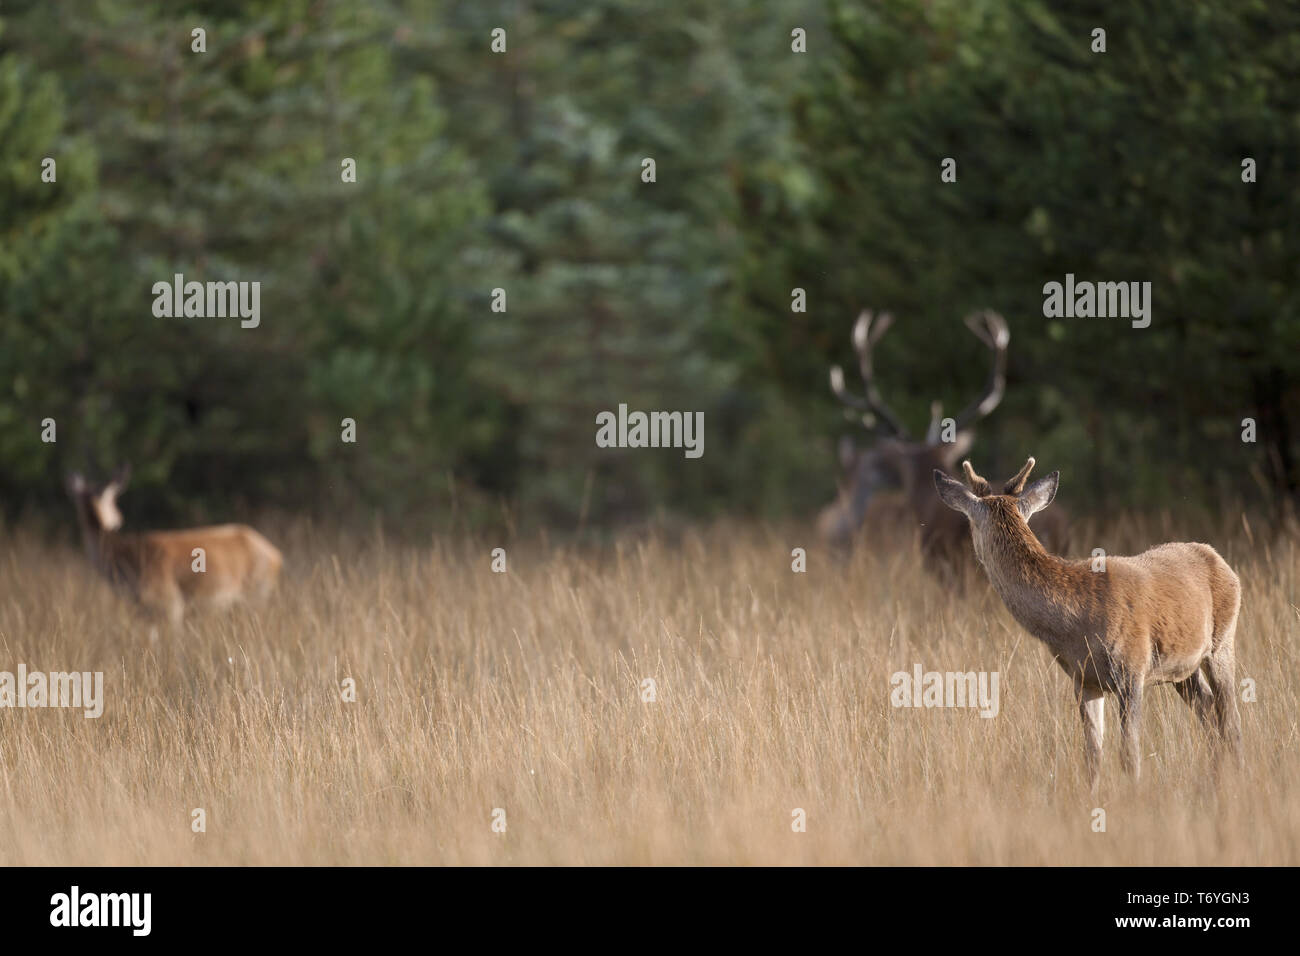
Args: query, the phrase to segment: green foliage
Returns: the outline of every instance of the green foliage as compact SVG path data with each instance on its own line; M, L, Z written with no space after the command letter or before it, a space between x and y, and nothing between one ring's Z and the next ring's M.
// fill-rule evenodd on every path
M1296 253L1300 14L1295 2L1185 5L896 0L886 3L604 0L589 4L414 1L355 4L255 0L186 6L135 0L13 0L0 21L0 484L5 511L61 509L61 471L134 462L133 522L201 520L264 505L363 518L378 514L409 529L510 515L571 530L669 512L807 513L832 493L834 435L846 426L826 387L826 365L849 360L849 324L862 306L894 310L900 322L880 348L883 391L917 431L937 397L953 412L981 387L985 354L959 323L965 311L994 306L1012 323L1008 398L979 431L982 471L1012 468L1027 451L1071 474L1071 501L1135 504L1269 491L1277 501L1299 493ZM596 448L594 416L621 405L705 413L705 456ZM1041 287L1070 271L1080 279L1153 282L1154 322L1141 331L1115 319L1044 319ZM262 321L154 317L152 285L179 272L189 280L260 281ZM1259 445L1240 443L1240 420L1259 419ZM958 183L940 182L940 160L958 159ZM58 160L57 183L39 181L44 156ZM508 53L490 51L493 28L507 29ZM791 52L792 28L807 30L807 54ZM1089 50L1094 27L1107 29L1107 53ZM58 421L58 444L41 442L43 419ZM807 290L808 312L790 311L793 288ZM1245 156L1257 160L1257 183L1240 181ZM190 51L194 27L206 30L207 53ZM342 419L356 420L356 444L341 442ZM356 160L357 183L340 180L343 158ZM641 181L643 159L655 159L657 181ZM505 290L507 312L492 312L493 289Z
M11 268L4 329L18 346L4 353L20 385L4 413L30 446L47 414L58 419L63 462L67 467L135 461L138 509L163 515L257 501L288 506L381 505L396 515L438 506L449 489L448 475L491 436L495 398L466 377L470 316L460 263L465 228L484 211L482 192L465 159L442 135L442 109L430 82L397 75L388 45L365 41L390 25L365 10L256 3L225 5L201 18L174 13L167 5L42 3L11 24L10 38L43 68L71 78L67 125L98 145L98 188L61 173L60 192L94 197L95 221L48 245L39 267ZM156 318L151 288L178 273L190 280L260 281L262 322L254 331L222 318ZM58 101L32 112L50 152L86 163L84 147L54 137ZM26 480L58 491L52 445L26 460ZM31 194L36 159L22 139L5 138ZM197 18L206 28L207 53L191 53L189 32ZM359 420L357 444L340 442L342 417ZM358 164L356 184L341 181L344 156ZM33 342L48 363L31 368ZM21 209L9 220L33 228Z
M1064 14L1045 4L1020 0L1009 4L924 3L836 4L832 20L836 50L796 106L817 197L811 205L779 196L774 210L753 218L749 231L770 237L775 220L792 241L766 244L748 265L752 311L768 321L763 339L781 378L813 387L823 378L826 353L847 359L849 322L861 306L893 309L900 325L881 346L884 389L918 429L933 397L952 410L978 390L985 363L958 321L965 312L990 305L1005 313L1013 329L1008 399L982 430L978 458L1012 469L1028 451L1085 479L1074 488L1076 498L1141 504L1252 487L1259 478L1292 495L1300 486L1295 454L1298 306L1294 276L1300 137L1293 70L1297 5L1072 4ZM1122 319L1044 319L1042 286L1069 273L1081 280L1151 281L1155 317L1149 329L1133 329ZM808 329L775 320L783 289L814 274ZM1260 444L1242 445L1239 422L1248 415L1260 419ZM940 182L942 158L958 159L958 183ZM1258 183L1242 183L1242 159L1258 162ZM1108 52L1091 52L1091 33L1106 27Z

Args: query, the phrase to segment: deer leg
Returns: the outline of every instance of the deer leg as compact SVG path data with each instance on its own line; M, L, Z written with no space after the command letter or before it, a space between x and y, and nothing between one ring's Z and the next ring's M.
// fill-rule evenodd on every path
M1083 723L1085 750L1085 764L1090 783L1091 793L1095 796L1099 793L1100 765L1104 732L1104 693L1099 689L1081 686L1077 690L1080 715Z
M138 604L138 617L147 627L148 638L151 645L156 645L160 635L161 625L165 617L164 608L160 603L153 599L153 595L141 594Z
M184 604L182 599L179 594L175 594L170 599L167 606L167 614L168 620L173 632L179 632L183 624L184 610Z
M1214 695L1202 671L1198 668L1190 677L1174 684L1176 690L1197 716L1205 728L1212 736L1212 743L1217 751L1221 737L1215 715Z
M1240 720L1236 696L1235 665L1232 641L1224 641L1205 661L1208 681L1213 692L1214 711L1221 740L1230 749L1239 768L1244 765L1242 750Z
M1140 679L1135 679L1120 688L1117 695L1119 700L1122 743L1121 748L1121 762L1125 771L1131 775L1136 782L1140 777L1141 762L1140 731L1142 713L1143 685Z
M177 587L163 585L150 588L141 594L141 603L148 613L151 620L150 633L151 644L156 642L159 622L166 620L173 635L179 632L183 621L184 609L184 599Z

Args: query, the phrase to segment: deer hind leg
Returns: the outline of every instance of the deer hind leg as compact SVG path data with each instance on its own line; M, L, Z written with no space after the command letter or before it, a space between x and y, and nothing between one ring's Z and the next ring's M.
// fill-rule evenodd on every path
M1214 632L1211 654L1202 662L1213 696L1214 712L1221 739L1220 755L1224 747L1231 750L1238 768L1244 765L1235 671L1235 637L1241 603L1240 582L1224 564L1216 589Z
M1240 719L1236 695L1235 665L1233 645L1230 636L1207 658L1205 666L1213 695L1214 712L1221 742L1230 749L1238 767L1243 766L1244 760L1242 750Z
M267 565L262 574L258 575L253 585L252 589L256 602L265 603L276 589L279 571L279 562Z
M267 542L263 553L255 566L254 582L251 590L258 602L266 602L276 588L283 561L281 553Z
M1214 695L1203 672L1199 668L1190 677L1173 685L1181 697L1194 712L1208 731L1217 735L1218 731L1214 708Z
M1122 741L1121 746L1121 762L1125 771L1131 775L1135 781L1140 779L1141 761L1140 731L1144 688L1140 679L1135 679L1118 690Z
M1077 690L1080 714L1084 727L1085 765L1089 779L1091 792L1094 796L1099 792L1100 766L1104 733L1104 693L1099 689L1080 686Z

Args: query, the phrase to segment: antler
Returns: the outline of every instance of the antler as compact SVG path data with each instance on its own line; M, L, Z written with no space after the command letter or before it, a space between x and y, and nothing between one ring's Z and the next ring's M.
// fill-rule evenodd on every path
M874 415L897 437L907 438L907 432L896 415L885 405L875 385L871 353L871 348L884 334L894 321L891 313L881 313L877 319L870 310L863 310L854 325L852 341L859 360L859 369L865 388L865 397L854 396L845 388L843 371L839 365L832 366L830 370L831 389L839 400L850 407Z
M926 445L933 446L938 444L942 434L941 430L943 418L942 402L936 400L931 402L931 415L926 435Z
M1023 490L1028 476L1035 464L1035 458L1029 457L1018 473L1006 482L1004 489L1004 493L1010 495L1019 495Z
M987 496L992 494L991 487L987 481L976 473L968 460L964 460L962 464L963 471L972 492L981 497Z
M1005 390L1006 353L1009 342L1009 329L1004 319L994 311L986 310L966 316L965 323L972 332L994 352L993 360L988 379L981 397L961 411L954 419L958 430L991 413L1001 401Z

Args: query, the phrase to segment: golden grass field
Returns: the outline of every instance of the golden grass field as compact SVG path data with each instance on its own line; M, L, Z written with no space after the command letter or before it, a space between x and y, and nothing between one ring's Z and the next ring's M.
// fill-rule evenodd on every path
M1300 676L1297 544L1286 538L1267 544L1226 520L1197 536L1218 546L1244 581L1237 677L1256 680L1258 702L1241 704L1247 770L1213 779L1205 734L1170 686L1148 695L1140 789L1119 774L1116 708L1109 704L1101 800L1090 799L1083 778L1081 732L1069 684L1041 646L1018 627L982 579L956 597L922 574L914 550L883 557L860 550L846 567L815 546L810 530L720 525L671 537L649 533L590 550L521 542L508 546L509 573L490 573L491 541L435 540L422 549L316 531L302 523L267 530L287 558L279 594L261 610L191 617L182 635L153 644L136 613L93 574L79 549L9 532L0 564L0 669L104 670L106 712L96 721L62 710L0 710L0 863L88 865L269 864L1300 864ZM986 720L972 710L891 708L889 676L918 662L927 670L1000 672L1001 714ZM1171 520L1117 523L1123 534L1089 534L1071 553L1131 552L1187 532ZM790 549L808 547L809 573L792 574ZM1092 832L1092 807L1107 810L1107 832ZM191 809L206 810L206 833L191 832ZM655 679L658 701L643 703L640 682ZM807 832L792 832L792 809L806 810ZM357 702L342 701L341 681L356 679ZM506 833L492 832L493 809L506 810Z

